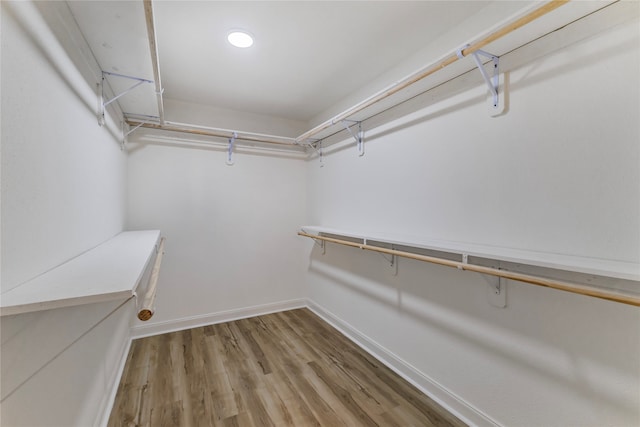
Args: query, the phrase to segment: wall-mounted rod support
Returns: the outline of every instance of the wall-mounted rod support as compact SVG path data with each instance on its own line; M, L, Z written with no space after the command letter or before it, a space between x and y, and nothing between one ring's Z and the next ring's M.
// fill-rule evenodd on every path
M127 132L126 129L128 126L124 120L122 120L121 123L121 131L122 135L121 146L121 151L125 151L124 150L128 141L128 136L131 131Z
M364 141L362 127L362 121L354 121L345 119L341 121L343 126L350 134L356 142L359 157L364 155ZM358 127L358 131L354 134L351 128L355 125L359 126Z
M233 151L235 142L237 138L237 133L233 131L233 135L228 140L228 146L226 164L230 166L234 164L233 155Z
M322 140L318 140L310 144L311 148L312 146L318 154L319 158L320 167L324 167L323 150L322 144Z
M323 256L326 252L326 241L313 238L312 239L315 245L319 246L322 250L322 251ZM304 230L303 228L303 232L305 232ZM313 236L312 234L311 236Z
M154 81L153 80L145 79L133 76L117 73L106 71L102 71L103 78L106 74L106 76L110 76L123 78L127 79L140 81L148 83L154 83Z
M103 71L100 83L98 85L98 122L102 127L105 122L105 111L106 107L123 96L129 93L140 85L147 83L153 83L153 81L151 80L120 74ZM112 76L136 81L137 82L119 94L106 101L105 100L104 88L106 76Z
M139 81L121 93L103 103L103 107L107 106L118 99L132 91L132 90L145 83L145 81Z
M499 57L482 50L478 50L471 53L475 63L492 95L493 99L493 107L497 109L499 101L498 91L499 87ZM493 76L490 78L479 56L481 55L492 60ZM461 48L457 51L457 55L460 59L464 58L463 50L469 46L467 44L465 47Z
M341 121L348 118L420 81L459 60L457 53L453 52L435 63L414 73L395 83L328 120L322 123L301 135L296 139L300 141L308 139ZM546 3L516 20L503 26L473 43L468 47L462 50L462 55L467 56L472 53L537 19L546 14L560 7L568 2L568 0L553 0Z
M155 301L157 289L157 284L161 265L164 253L165 238L162 237L157 248L157 253L143 301L137 316L140 320L145 321L150 319L153 315L155 311Z
M554 280L532 275L503 270L496 268L460 262L436 257L423 255L355 242L310 234L303 232L298 232L298 235L357 248L364 250L369 250L436 264L489 275L500 277L534 285L541 286L573 293L607 300L640 307L640 294L636 294L613 290L603 289L585 285Z
M320 164L320 168L324 166L323 157L322 140L320 139L309 139L305 142L300 142L296 141L296 145L300 145L306 147L308 147L314 150L318 156Z
M341 121L343 126L350 134L350 135L355 139L359 157L364 155L364 137L362 129L362 121L354 121L345 119ZM358 128L358 132L354 134L352 127L357 124Z
M135 127L126 132L125 136L127 136L134 132L135 131L145 124L150 123L148 122L140 122L139 124L135 125Z

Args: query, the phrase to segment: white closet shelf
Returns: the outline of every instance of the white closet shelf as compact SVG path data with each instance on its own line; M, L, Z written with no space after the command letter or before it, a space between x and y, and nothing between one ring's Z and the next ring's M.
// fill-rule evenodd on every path
M160 230L144 230L123 232L92 249L0 295L0 316L4 316L107 301L126 299L132 297L150 261L155 253L160 236Z
M371 232L350 232L319 226L301 226L302 231L311 234L340 236L353 239L361 239L365 245L369 242L378 242L393 245L417 248L487 259L574 272L627 280L640 281L640 263L636 263L586 257L523 250L519 249L428 239L411 236L392 235L387 233Z

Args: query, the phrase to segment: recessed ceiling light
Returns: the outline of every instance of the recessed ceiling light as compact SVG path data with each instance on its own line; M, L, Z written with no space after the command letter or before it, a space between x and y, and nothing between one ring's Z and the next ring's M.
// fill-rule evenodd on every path
M231 45L240 48L247 48L253 45L254 40L252 36L248 33L244 31L236 30L230 31L227 36L227 39Z

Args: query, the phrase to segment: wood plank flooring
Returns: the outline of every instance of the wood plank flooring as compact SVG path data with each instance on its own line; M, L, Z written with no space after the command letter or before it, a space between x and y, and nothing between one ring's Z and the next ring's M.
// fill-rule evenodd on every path
M133 341L109 421L108 427L131 426L437 426L460 426L464 424L372 357L307 309L294 310L140 339Z

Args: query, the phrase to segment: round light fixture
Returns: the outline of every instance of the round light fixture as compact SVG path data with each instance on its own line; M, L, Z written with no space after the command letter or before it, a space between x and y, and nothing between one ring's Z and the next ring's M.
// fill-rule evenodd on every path
M227 34L227 39L231 45L240 48L247 48L253 45L254 40L250 34L245 31L237 30L233 30Z

